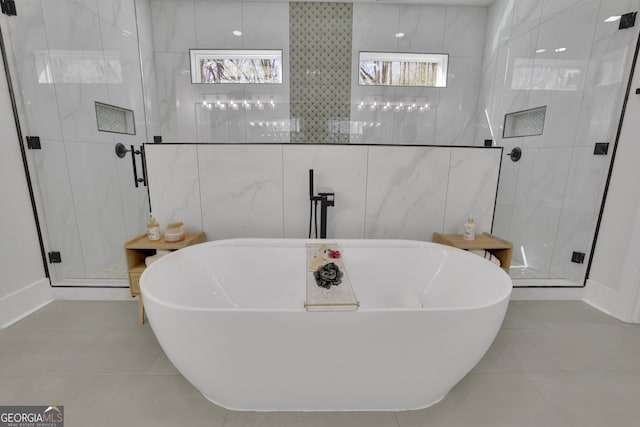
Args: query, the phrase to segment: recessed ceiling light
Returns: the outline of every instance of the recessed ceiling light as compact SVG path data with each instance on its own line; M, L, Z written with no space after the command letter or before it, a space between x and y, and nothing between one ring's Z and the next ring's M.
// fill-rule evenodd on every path
M563 52L567 50L565 47L561 47L554 50L556 52Z
M538 49L534 52L538 53L542 53L546 52L546 49L542 48L540 49Z
M235 30L232 32L234 36L242 36L243 33L242 32L238 30Z
M621 16L611 16L604 20L604 22L613 22L617 21L621 19Z
M401 38L405 36L405 33L401 32L399 32L395 34L396 39L397 38Z

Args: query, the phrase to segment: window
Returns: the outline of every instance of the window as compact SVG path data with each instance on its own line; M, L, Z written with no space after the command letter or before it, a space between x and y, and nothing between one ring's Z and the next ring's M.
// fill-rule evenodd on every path
M444 54L391 53L377 52L360 52L359 63L359 85L391 86L411 86L434 87L446 87L446 81L448 61L448 55Z
M203 84L255 83L270 84L282 84L282 50L190 50L191 70L192 83Z

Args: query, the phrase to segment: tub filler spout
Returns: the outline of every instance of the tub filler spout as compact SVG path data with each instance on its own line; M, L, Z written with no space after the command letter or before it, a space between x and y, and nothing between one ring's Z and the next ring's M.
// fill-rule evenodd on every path
M328 189L324 189L318 192L318 195L314 195L314 173L313 169L309 169L309 184L310 212L309 233L308 237L311 238L311 225L315 216L315 237L318 238L317 215L317 209L318 201L320 204L320 238L324 240L327 236L327 207L335 207L335 193Z

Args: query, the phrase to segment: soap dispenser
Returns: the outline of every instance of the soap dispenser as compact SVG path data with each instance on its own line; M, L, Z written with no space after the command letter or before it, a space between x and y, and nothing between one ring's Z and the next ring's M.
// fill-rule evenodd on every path
M147 236L150 241L155 241L160 240L161 236L160 229L160 227L156 220L152 215L150 212L150 214L149 221L147 225Z
M476 224L471 214L469 217L466 222L464 228L463 240L475 240Z

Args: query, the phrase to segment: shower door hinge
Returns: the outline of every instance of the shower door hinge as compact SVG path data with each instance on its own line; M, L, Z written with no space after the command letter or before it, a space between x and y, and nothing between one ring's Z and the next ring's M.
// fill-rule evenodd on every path
M14 0L0 0L1 8L3 14L10 16L17 16L16 8Z
M27 148L40 150L41 149L41 145L40 138L36 136L27 136L26 138L27 144Z
M584 262L585 257L585 253L579 252L575 252L575 250L572 254L572 257L571 262L576 263L583 264Z
M597 142L599 143L595 143L594 151L593 155L607 155L609 146L609 142Z
M630 28L634 27L635 23L636 15L637 12L630 12L632 13L622 14L619 23L619 30Z
M53 252L48 252L49 262L53 264L54 263L61 263L61 253L58 251L51 251Z

